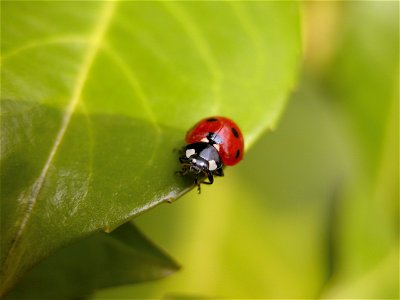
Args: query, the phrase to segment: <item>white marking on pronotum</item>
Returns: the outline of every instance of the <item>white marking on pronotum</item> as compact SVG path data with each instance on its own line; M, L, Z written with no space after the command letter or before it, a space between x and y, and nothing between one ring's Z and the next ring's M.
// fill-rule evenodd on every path
M201 139L201 142L209 143L209 141L207 137L203 137L205 138Z
M217 165L215 161L214 160L210 160L209 163L209 170L212 171L217 169Z
M220 145L218 144L213 144L213 145L218 152L220 149Z
M193 149L187 149L186 152L186 157L188 158L197 152Z
M197 161L197 160L193 158L192 161L194 163L198 162Z

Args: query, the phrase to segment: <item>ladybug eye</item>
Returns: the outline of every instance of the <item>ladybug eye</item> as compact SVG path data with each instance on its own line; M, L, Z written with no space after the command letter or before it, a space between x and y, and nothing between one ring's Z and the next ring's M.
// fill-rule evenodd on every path
M237 138L239 137L239 135L236 129L232 127L231 130L234 136Z

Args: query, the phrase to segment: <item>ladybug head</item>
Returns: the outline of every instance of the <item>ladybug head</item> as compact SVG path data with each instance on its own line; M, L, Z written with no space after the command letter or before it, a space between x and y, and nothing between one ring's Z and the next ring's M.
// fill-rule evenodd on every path
M203 158L196 154L194 154L188 158L188 162L190 163L189 171L194 174L199 174L203 172L207 172L209 169L209 162L207 161Z
M204 174L208 179L208 182L202 180L202 183L208 184L212 184L214 180L213 176L223 176L223 164L218 152L216 148L212 144L204 142L198 142L187 145L183 150L179 160L182 166L182 169L179 173L183 175L190 174L194 177L194 183L198 186L198 190L200 194L200 186L199 179L203 179L202 178Z
M187 145L184 151L185 155L180 158L182 164L185 169L189 172L195 175L202 173L206 174L215 170L222 167L222 163L218 153L216 149L211 145L207 143L201 142Z

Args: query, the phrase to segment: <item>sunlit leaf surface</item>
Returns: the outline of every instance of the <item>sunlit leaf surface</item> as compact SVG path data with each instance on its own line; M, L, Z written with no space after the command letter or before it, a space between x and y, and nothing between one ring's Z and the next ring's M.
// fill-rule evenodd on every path
M16 2L2 1L1 73L1 186L1 272L2 292L9 290L26 270L60 246L101 229L108 230L162 202L175 199L192 187L191 180L174 176L179 166L174 149L181 147L185 131L202 117L218 114L230 117L239 124L245 136L247 149L266 128L274 126L282 111L289 91L293 87L300 55L298 6L294 3L158 2L75 2Z

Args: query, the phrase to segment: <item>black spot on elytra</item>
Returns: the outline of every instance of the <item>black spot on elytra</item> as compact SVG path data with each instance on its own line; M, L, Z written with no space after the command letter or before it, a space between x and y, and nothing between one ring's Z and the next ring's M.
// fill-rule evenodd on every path
M233 134L236 138L239 138L239 135L236 129L232 127L231 129Z
M215 118L214 118L209 118L205 120L208 122L214 122L219 120Z
M235 159L238 159L240 155L240 150L237 150L236 152Z

